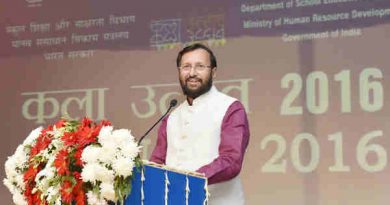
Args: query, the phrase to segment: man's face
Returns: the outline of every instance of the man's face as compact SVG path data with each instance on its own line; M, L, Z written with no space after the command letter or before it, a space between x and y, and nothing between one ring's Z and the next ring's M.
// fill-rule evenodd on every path
M216 74L216 68L210 68L210 58L208 52L202 49L196 49L196 50L185 53L182 57L179 70L179 78L182 89L184 94L188 97L193 99L209 91L212 85L212 81Z

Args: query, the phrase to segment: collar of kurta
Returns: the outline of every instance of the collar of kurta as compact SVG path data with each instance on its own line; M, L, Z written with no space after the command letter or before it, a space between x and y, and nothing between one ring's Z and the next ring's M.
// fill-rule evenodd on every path
M209 97L218 92L218 91L214 85L213 85L209 91L194 99L193 100L192 105L189 105L188 101L186 99L184 103L184 104L186 107L190 107L194 108L202 104L207 101Z

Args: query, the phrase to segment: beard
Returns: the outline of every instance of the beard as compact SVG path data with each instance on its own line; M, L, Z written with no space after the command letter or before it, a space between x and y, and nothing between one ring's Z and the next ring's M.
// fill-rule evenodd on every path
M195 77L190 77L188 78L183 82L184 81L180 81L181 87L183 92L186 96L191 98L194 99L207 92L211 89L212 85L212 76L211 72L209 78L205 80L205 83L202 79ZM192 80L194 79L200 82L201 86L196 89L190 89L187 84L188 81L192 79Z

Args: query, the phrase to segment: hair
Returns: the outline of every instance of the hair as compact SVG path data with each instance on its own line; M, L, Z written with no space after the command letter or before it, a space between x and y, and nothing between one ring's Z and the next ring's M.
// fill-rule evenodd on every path
M198 49L202 49L208 52L209 53L210 63L211 68L215 68L217 67L217 63L216 58L211 49L204 45L199 43L195 43L195 44L190 45L182 49L178 54L176 62L178 68L179 67L180 67L181 60L183 55L187 53Z

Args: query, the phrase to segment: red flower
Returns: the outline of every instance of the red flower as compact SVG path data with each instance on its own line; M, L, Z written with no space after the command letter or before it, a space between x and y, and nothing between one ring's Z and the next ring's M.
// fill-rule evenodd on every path
M46 201L42 201L41 198L41 192L37 191L33 196L34 196L34 205L37 204L43 205L47 205L47 202Z
M97 128L93 127L94 128L86 127L80 127L79 130L76 131L76 135L78 136L78 142L79 146L83 148L88 145L92 143L98 142L97 141L97 137L99 132L98 131L96 135L95 129Z
M68 155L70 154L68 152L65 148L58 153L54 162L54 165L57 169L57 173L60 175L69 175L70 173L69 168L69 164L70 160Z
M61 139L64 143L65 146L70 146L76 144L77 140L77 135L75 133L71 132L65 132L63 136L62 135Z
M76 204L79 205L86 205L86 199L85 192L83 190L79 190L81 191L77 192L77 194L75 194Z
M81 156L83 151L82 147L79 146L76 150L74 154L74 157L76 161L75 164L79 166L83 166L83 161L82 163Z
M55 123L55 127L58 129L59 128L61 128L65 126L66 120L62 119L60 120L59 121Z
M77 183L73 189L73 194L77 205L85 205L86 203L86 198L85 193L83 189L83 183L80 176L80 178L77 178L76 175L77 175L81 174L77 172L74 173L75 176L77 180Z
M32 181L31 183L26 183L25 189L27 190L24 192L24 196L25 196L29 205L33 205L42 204L41 197L41 192L37 191L33 194L32 195L32 190L34 186L35 188L35 182ZM45 205L48 203L44 202L43 205Z
M92 120L86 117L85 116L82 120L82 125L80 126L85 127L90 127L92 124L93 123Z
M51 136L46 133L47 131L48 130L43 130L37 139L36 143L32 148L30 154L30 159L32 158L40 152L48 147L52 140Z
M48 131L53 131L54 126L52 125L47 125L49 126L45 129Z
M67 204L70 204L72 201L72 191L73 187L72 183L68 180L65 180L62 185L61 189L61 193L62 201L63 202Z
M100 122L100 126L111 126L111 122L107 120L103 120Z
M24 195L26 198L29 205L33 205L34 203L34 197L31 192L32 192L32 190L35 185L35 183L33 182L31 183L26 183L25 186L25 190Z
M81 177L81 173L76 171L72 173L74 174L73 175L76 180L81 181L82 180Z
M99 134L102 127L102 125L97 125L99 126L95 126L92 131L91 135L94 137L97 137Z
M24 174L23 178L27 185L28 184L31 182L34 182L36 176L39 171L38 168L34 168L33 164L32 166L31 164L28 169Z

